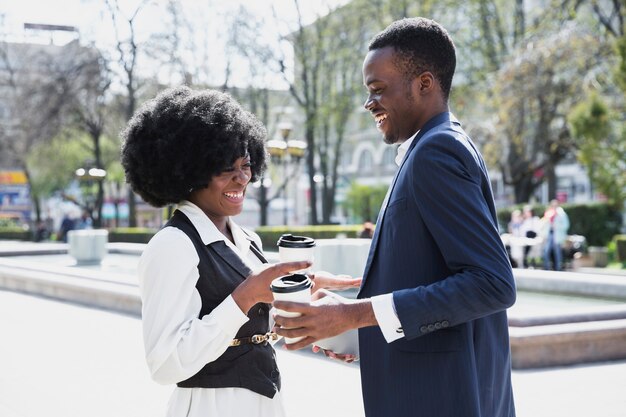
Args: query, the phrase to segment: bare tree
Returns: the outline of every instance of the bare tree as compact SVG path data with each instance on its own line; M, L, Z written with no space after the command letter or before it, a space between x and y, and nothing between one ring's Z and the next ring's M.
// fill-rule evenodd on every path
M354 113L357 107L361 105L360 94L362 90L362 77L360 69L367 38L366 27L366 14L352 8L338 11L339 16L335 16L329 28L330 36L328 47L332 52L322 64L322 70L323 74L320 92L321 96L320 104L319 135L317 150L322 178L322 222L326 224L331 223L331 217L335 209L337 187L339 176L339 169L346 132L350 118Z
M575 149L566 118L571 108L581 97L583 92L581 80L586 79L590 69L587 62L601 62L607 55L607 48L598 43L593 35L574 30L571 26L549 37L537 39L530 43L499 72L496 93L499 109L499 137L503 139L501 166L505 182L513 186L515 191L515 201L519 203L528 201L533 192L544 180L548 181L548 198L554 198L556 193L555 166ZM518 112L520 103L524 104L524 112Z
M138 63L141 47L137 40L136 29L137 19L142 10L152 1L150 0L142 0L136 7L130 16L126 16L121 9L117 0L105 0L106 6L111 20L115 35L117 56L117 63L121 71L121 79L126 91L124 109L124 113L126 121L130 119L136 110L138 98L139 82L139 78L137 74ZM136 198L134 193L129 186L127 200L128 198L129 218L129 227L137 227L136 208ZM123 38L120 33L121 26L125 26L129 34Z
M86 76L91 50L83 47L76 40L64 46L48 45L2 43L0 46L2 63L1 84L6 97L11 104L10 116L0 132L0 147L3 161L20 168L30 177L31 170L27 162L27 156L32 148L39 143L51 140L60 130L68 118L69 105L76 92L76 81ZM39 197L34 189L31 195L37 219L41 220Z
M268 138L274 137L279 120L271 119L271 107L276 106L282 108L288 107L290 100L278 91L271 91L270 87L272 82L271 78L278 68L275 52L269 44L264 41L261 35L266 28L265 24L254 17L246 7L240 6L234 14L228 26L226 55L228 60L242 60L248 69L247 85L243 88L227 88L228 76L225 77L224 87L246 107L261 120L268 130ZM270 203L282 194L292 176L285 176L278 185L273 187L272 194L267 184L267 172L259 181L257 191L253 197L259 205L260 217L260 225L268 225L268 210ZM279 117L278 113L275 117Z
M75 82L76 89L70 104L71 114L78 128L86 132L91 140L89 152L93 157L93 167L102 171L105 167L102 155L101 140L105 127L107 107L106 94L111 84L111 78L107 63L102 55L98 53L90 60L91 64L87 67L84 76ZM103 177L93 178L96 182L97 192L94 206L88 205L83 205L84 209L89 212L95 227L102 227L102 209L104 200Z
M281 71L289 84L289 89L296 102L303 112L305 118L304 122L305 140L307 144L306 163L309 182L310 196L310 224L315 225L319 223L317 204L317 185L315 180L316 170L316 157L315 153L318 122L320 114L320 79L325 76L322 72L322 64L330 50L328 46L329 34L327 30L331 20L325 18L319 18L309 26L304 23L303 18L298 0L293 0L296 11L296 29L288 35L287 39L292 45L296 59L293 81L289 81L290 77L287 71L287 64L282 58L279 62Z

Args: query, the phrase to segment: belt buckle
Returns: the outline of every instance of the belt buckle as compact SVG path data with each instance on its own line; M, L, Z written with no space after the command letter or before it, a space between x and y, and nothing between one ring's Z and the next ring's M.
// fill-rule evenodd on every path
M254 344L259 344L263 343L267 341L267 335L260 335L259 334L251 336L251 342Z

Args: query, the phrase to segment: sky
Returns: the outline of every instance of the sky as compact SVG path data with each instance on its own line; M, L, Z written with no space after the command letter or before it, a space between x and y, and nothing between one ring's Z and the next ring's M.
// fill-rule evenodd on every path
M0 4L0 40L18 42L65 43L77 35L63 32L49 33L23 29L23 23L39 23L72 26L78 28L81 44L94 44L102 50L114 51L115 35L110 16L106 11L104 0L3 0ZM193 42L202 45L209 43L216 48L225 49L228 17L235 10L242 6L261 23L267 26L266 36L269 43L277 37L277 31L284 34L294 28L297 15L293 0L180 0L185 16L195 33ZM137 37L139 41L146 40L150 35L164 30L169 24L169 17L165 11L167 0L152 0L146 5L137 19ZM318 16L325 15L329 8L345 4L349 0L299 0L300 8L305 21L311 22ZM119 0L120 7L125 16L130 16L142 0ZM246 69L235 62L231 79L235 85L243 83L238 78L245 77ZM221 69L216 63L220 60L211 59L213 73L206 78L214 77L217 83L225 71L225 63ZM187 65L201 65L200 50L186 56ZM120 36L124 37L124 27L120 27ZM270 81L279 85L281 80Z

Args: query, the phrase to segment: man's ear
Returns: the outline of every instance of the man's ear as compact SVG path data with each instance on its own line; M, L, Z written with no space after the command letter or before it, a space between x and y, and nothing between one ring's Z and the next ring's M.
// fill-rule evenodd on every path
M423 95L431 93L435 89L436 85L436 81L433 74L428 71L421 73L417 78L418 92Z

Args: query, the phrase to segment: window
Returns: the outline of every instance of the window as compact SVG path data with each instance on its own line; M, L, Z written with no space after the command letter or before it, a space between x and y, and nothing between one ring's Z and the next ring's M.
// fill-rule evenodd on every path
M370 150L365 149L360 154L358 166L360 170L365 169L372 169L373 163L373 158L372 154Z
M385 167L395 167L395 159L397 152L397 147L395 146L388 146L383 153L382 164Z

